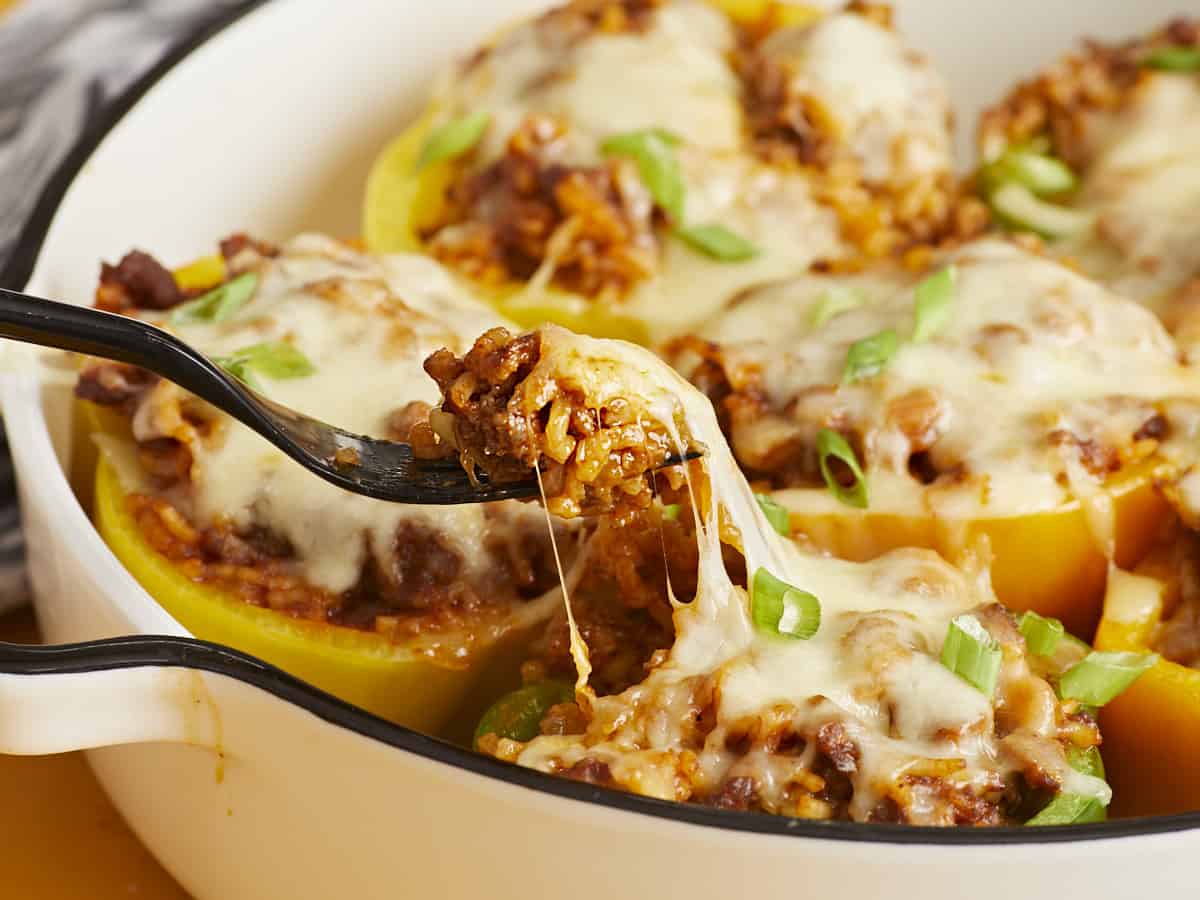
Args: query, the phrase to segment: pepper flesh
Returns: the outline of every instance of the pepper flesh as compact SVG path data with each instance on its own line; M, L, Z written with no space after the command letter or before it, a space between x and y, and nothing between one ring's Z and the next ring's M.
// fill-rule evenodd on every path
M1200 671L1162 658L1125 691L1102 708L1099 715L1104 741L1102 751L1114 795L1111 812L1119 816L1159 815L1200 810L1200 711ZM1162 618L1169 585L1161 580L1121 573L1111 579L1094 645L1098 650L1144 652L1151 651L1155 633Z
M1085 639L1093 635L1101 613L1108 561L1089 527L1086 511L1078 500L1041 513L950 522L927 516L900 515L877 511L845 509L834 513L807 513L802 502L789 502L785 491L775 497L791 510L791 530L802 532L823 549L853 561L866 561L891 550L907 546L929 547L953 560L985 538L992 557L991 579L999 600L1015 611L1029 610L1061 620L1070 632ZM1106 487L1113 501L1115 536L1115 560L1118 566L1132 566L1149 550L1161 525L1170 515L1168 504L1154 486L1154 466L1133 467Z
M256 607L207 584L195 582L147 543L126 505L127 496L112 466L102 459L96 465L93 513L96 527L114 554L145 590L193 635L252 654L334 695L386 719L425 732L455 735L474 727L483 698L474 697L486 687L488 700L517 681L517 668L533 635L530 627L512 629L487 646L474 645L468 663L431 657L404 643L394 643L377 634L341 626L296 619L270 609ZM469 636L443 635L441 643L470 642Z

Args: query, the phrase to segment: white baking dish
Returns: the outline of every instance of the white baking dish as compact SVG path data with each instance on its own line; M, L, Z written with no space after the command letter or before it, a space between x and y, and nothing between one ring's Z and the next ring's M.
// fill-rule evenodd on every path
M237 654L166 640L139 639L28 658L0 655L0 747L21 754L94 747L90 761L118 807L155 854L199 900L421 897L760 897L920 897L924 899L1195 897L1194 853L1200 852L1200 814L1052 830L953 831L806 822L672 805L561 781L482 758L380 721ZM88 302L99 263L137 245L171 259L188 258L236 228L278 238L305 227L353 235L368 160L413 110L432 71L506 20L542 5L534 0L442 0L438 2L276 0L237 20L168 70L123 114L102 141L93 133L51 186L5 277L9 284L74 302ZM18 470L39 615L48 640L67 643L123 635L184 635L183 631L123 570L96 535L68 485L60 463L69 447L65 389L7 375L2 388L6 424ZM1138 33L1188 5L1173 2L1044 4L1033 0L968 4L914 0L900 4L900 25L946 72L967 129L982 104L1086 33L1107 37Z

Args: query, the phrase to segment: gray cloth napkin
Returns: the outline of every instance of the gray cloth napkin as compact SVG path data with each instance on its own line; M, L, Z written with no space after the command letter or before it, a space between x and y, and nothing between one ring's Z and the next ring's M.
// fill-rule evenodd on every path
M84 129L103 118L106 106L176 45L236 7L247 5L246 0L18 0L14 8L0 16L0 270L5 262L45 183ZM0 611L23 604L29 599L12 464L4 437L0 433Z

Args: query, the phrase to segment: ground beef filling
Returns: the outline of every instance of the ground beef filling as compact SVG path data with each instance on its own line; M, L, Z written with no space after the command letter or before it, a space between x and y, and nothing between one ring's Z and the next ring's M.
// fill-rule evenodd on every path
M591 513L644 509L651 504L655 492L652 474L674 452L666 429L645 416L641 399L633 397L605 401L602 407L586 395L586 388L571 381L568 374L539 371L543 334L535 332L515 336L502 327L483 334L462 359L443 349L426 360L426 370L442 390L443 402L433 421L442 443L424 452L437 453L444 444L455 448L469 473L478 468L495 480L529 479L534 469L540 470L548 507L554 515L565 518Z
M356 585L348 592L334 593L311 584L299 574L291 546L263 528L237 529L226 521L199 528L174 504L159 496L131 492L126 499L127 508L146 542L194 582L208 584L249 604L278 611L299 619L336 624L378 633L396 641L419 635L479 628L501 620L511 607L513 598L527 599L541 595L558 580L544 534L528 535L521 542L497 542L487 548L492 563L487 584L473 583L464 574L464 561L436 530L417 522L401 523L386 563L370 556ZM143 468L159 480L170 475L186 480L189 454L178 442L161 439L138 447Z
M171 272L149 254L139 250L134 250L126 255L116 266L103 262L95 302L96 307L109 312L124 312L128 310L166 310L185 300L186 296L177 284Z
M448 190L440 221L425 232L429 251L438 259L475 280L494 285L529 280L544 266L556 285L586 296L621 295L655 270L659 247L653 232L656 210L631 161L616 157L594 166L568 165L563 161L567 148L566 126L546 116L529 116L509 140L505 154L489 166L455 181Z
M691 513L681 511L674 517L664 517L661 504L601 520L587 546L587 569L571 596L572 611L588 649L593 670L589 683L600 696L618 693L642 680L660 653L670 647L674 639L673 611L667 586L681 602L689 602L695 595L698 564L698 550ZM522 673L527 681L540 681L552 676L573 682L576 668L570 650L570 631L564 611L560 609L536 643Z
M980 123L980 139L985 148L1021 143L1043 135L1050 138L1053 152L1069 164L1078 168L1086 165L1085 119L1089 113L1119 110L1148 71L1142 66L1142 59L1152 51L1168 47L1200 47L1200 20L1178 18L1148 37L1117 44L1086 41L1081 51L1066 56L1037 76L1020 84L1001 102L984 113Z
M997 603L978 607L973 614L1004 649L1004 661L994 703L994 737L1005 771L969 771L967 760L949 755L912 760L895 773L880 773L870 786L878 798L870 808L852 809L856 785L869 761L845 722L836 714L814 717L802 704L778 703L738 721L718 724L718 692L711 676L694 676L683 685L671 705L672 722L681 725L675 747L656 756L656 765L673 765L675 799L733 811L752 811L822 820L847 820L941 826L996 826L1021 824L1043 807L1062 787L1061 773L1068 767L1066 751L1100 746L1100 734L1093 713L1072 702L1060 703L1047 679L1032 668L1014 617ZM554 774L636 791L639 787L607 757L613 747L560 762ZM910 651L888 629L898 614L865 614L856 632L876 659ZM617 745L636 753L642 721L651 729L663 714L644 693L626 695L620 718L632 729ZM542 719L543 735L587 735L588 719L574 704L559 704ZM493 736L480 748L502 759L517 760L526 745ZM714 777L701 760L721 758L720 774ZM610 720L618 712L603 705L613 700L602 700L600 716Z
M1152 648L1171 661L1193 668L1200 668L1200 535L1178 522L1164 530L1157 543L1134 569L1138 574L1153 578L1165 585L1161 620L1151 640Z

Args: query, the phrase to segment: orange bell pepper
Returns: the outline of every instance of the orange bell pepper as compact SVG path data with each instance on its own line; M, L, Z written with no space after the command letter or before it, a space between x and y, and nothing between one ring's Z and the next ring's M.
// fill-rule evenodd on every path
M952 560L985 537L992 555L991 580L999 600L1016 611L1028 610L1059 619L1075 636L1091 638L1100 616L1109 560L1091 533L1083 505L1076 501L1039 513L951 522L940 521L928 516L899 515L870 509L860 511L849 507L834 513L808 513L798 491L789 503L788 492L781 492L776 498L790 509L790 527L809 536L820 547L848 560L863 561L904 546L929 547ZM1116 564L1128 567L1141 560L1158 533L1160 524L1170 516L1169 506L1155 487L1153 466L1135 467L1107 486L1114 505Z
M1102 752L1114 794L1111 811L1122 816L1153 815L1200 810L1200 678L1200 671L1162 658L1125 691L1101 709ZM1163 579L1118 572L1110 579L1102 618L1094 641L1097 650L1145 652L1152 647L1156 630L1171 602L1173 587Z

